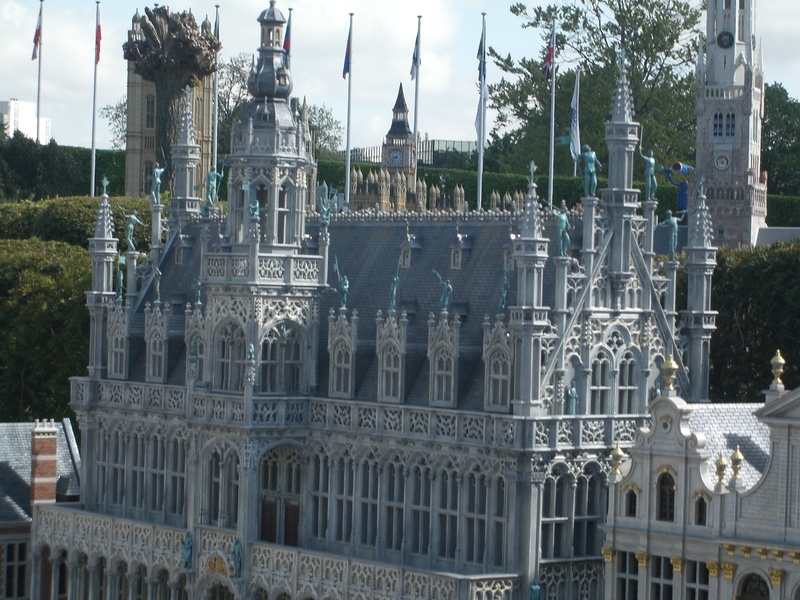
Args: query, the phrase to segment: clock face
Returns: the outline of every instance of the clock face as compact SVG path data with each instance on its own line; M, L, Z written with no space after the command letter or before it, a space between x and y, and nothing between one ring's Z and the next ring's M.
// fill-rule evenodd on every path
M717 43L720 48L726 49L731 47L734 42L734 38L732 33L727 31L722 31L717 37Z
M715 165L718 169L723 170L727 169L729 165L729 157L726 155L720 155L715 158Z
M389 156L389 164L395 166L402 165L403 161L403 153L400 149L395 149L390 151Z

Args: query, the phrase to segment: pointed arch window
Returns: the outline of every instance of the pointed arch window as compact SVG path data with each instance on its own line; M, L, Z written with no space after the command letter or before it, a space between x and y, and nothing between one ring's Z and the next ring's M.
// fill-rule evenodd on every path
M657 481L656 508L656 516L657 520L674 522L675 516L675 484L674 479L669 472L660 474Z
M491 354L487 363L487 387L486 391L487 405L486 409L508 409L510 402L510 376L511 370L510 365L511 361L507 352L501 350L497 350Z
M110 347L111 359L109 362L109 378L125 378L125 363L126 359L125 336L123 331L115 330L112 334Z
M438 538L437 555L441 558L454 559L456 554L457 540L457 528L459 508L458 497L459 488L458 479L458 473L454 466L449 465L439 472L437 479L439 483L438 489L437 518L437 534Z
M322 453L318 453L313 460L312 473L312 487L311 492L312 510L311 535L315 538L324 540L327 536L328 528L329 486L329 481L330 469L329 458Z
M418 464L411 467L410 484L411 538L410 550L413 554L422 555L428 555L430 542L431 514L431 470L425 465Z
M284 184L279 188L276 216L276 222L277 244L283 244L292 243L288 238L290 233L288 230L289 210L289 190L288 185Z
M165 357L164 340L163 336L160 331L153 333L148 341L148 368L149 380L162 382L164 375L164 361Z
M332 477L333 523L333 540L339 542L350 543L353 529L353 503L355 468L352 458L348 456L338 456L333 461Z
M358 499L359 505L358 509L360 532L359 540L361 545L375 547L378 533L379 476L378 462L373 458L367 458L361 462L359 473L360 482Z
M156 100L155 95L151 94L147 94L145 101L145 129L155 129L155 106Z
M638 498L635 490L629 489L625 495L625 516L630 517L637 517L637 506Z
M286 546L297 547L299 540L301 474L301 461L296 449L280 448L271 452L262 459L260 467L260 482L261 516L260 539L268 542L281 544Z
M636 360L634 356L630 351L626 351L619 363L618 373L617 400L617 414L631 414L636 412L636 397L638 389L638 385L636 367Z
M707 525L707 516L708 506L707 501L701 494L696 500L694 506L694 524L697 525L703 526Z
M546 478L543 491L542 516L542 528L541 551L542 558L548 559L565 557L568 546L568 522L569 508L571 499L570 494L571 488L569 478L557 467L551 475Z
M591 410L591 414L609 414L609 402L611 390L610 363L607 355L600 353L592 360L591 383L590 392Z
M574 556L595 556L599 554L602 535L599 528L605 515L605 496L599 470L588 468L577 480L577 485L575 490L573 538L573 548Z
M351 397L351 379L352 357L349 345L346 340L339 340L333 347L331 354L331 358L332 362L330 392L332 396L346 398Z
M196 380L200 382L204 381L205 349L205 343L201 334L196 334L191 337L188 345L190 356L195 362L197 374Z
M287 324L281 324L271 329L262 343L261 364L261 392L269 394L297 394L302 392L303 372L303 340L301 332L295 327Z
M464 521L466 532L466 548L465 561L472 563L483 563L486 547L486 524L488 487L485 475L477 472L469 472L466 478L466 503L464 515Z
M438 405L442 405L453 406L455 397L454 382L454 362L452 354L449 348L441 347L434 350L431 362L431 403Z
M736 115L732 112L728 112L725 119L725 137L734 137L736 134Z
M207 495L208 506L207 515L207 522L212 525L229 528L237 527L238 519L239 472L239 462L238 457L233 451L223 454L219 449L214 449L209 456L207 463L208 474Z
M386 402L399 402L402 400L401 395L401 383L400 379L401 369L401 356L399 348L394 344L387 344L380 355L380 364L379 399Z
M178 438L173 438L169 443L168 447L167 468L167 514L177 519L171 519L175 523L181 523L185 512L185 483L186 461L186 442Z
M231 323L221 329L217 339L217 356L216 385L218 389L229 391L243 391L246 350L245 336L242 328Z
M722 113L716 112L713 116L713 137L723 137L723 117Z
M403 544L405 488L405 477L404 468L398 457L384 467L385 479L384 508L385 512L385 543L387 549L400 550Z

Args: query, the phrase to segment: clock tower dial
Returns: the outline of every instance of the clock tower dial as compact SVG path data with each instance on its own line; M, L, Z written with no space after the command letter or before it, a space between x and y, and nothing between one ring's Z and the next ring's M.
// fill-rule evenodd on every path
M389 153L388 161L390 166L402 166L404 157L402 150L398 149L392 149Z

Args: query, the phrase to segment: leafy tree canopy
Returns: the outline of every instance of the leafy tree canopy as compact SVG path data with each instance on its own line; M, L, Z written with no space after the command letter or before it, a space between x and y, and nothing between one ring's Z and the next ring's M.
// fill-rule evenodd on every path
M115 103L103 106L100 110L100 116L108 121L112 138L111 143L113 149L124 149L126 144L127 116L127 98L124 96Z
M528 8L522 3L513 4L510 11L524 20L522 27L539 29L542 35L542 52L539 57L515 59L490 50L495 63L505 74L501 82L490 89L492 104L499 112L498 122L490 137L501 169L523 171L530 160L545 165L548 152L549 136L550 90L541 70L541 61L554 18L556 22L556 54L561 73L556 82L556 136L569 134L570 105L576 70L581 69L581 102L580 111L581 139L602 154L603 125L607 118L623 48L636 118L643 125L644 147L653 148L657 158L666 164L674 160L692 162L694 154L694 80L692 71L701 12L684 0L572 0L566 3ZM565 147L556 151L557 173L565 175L573 171L568 151Z
M797 167L800 163L800 103L797 99L791 98L785 88L779 83L765 85L765 113L762 126L762 169L768 171L768 193L773 194L797 194L800 189L800 171Z

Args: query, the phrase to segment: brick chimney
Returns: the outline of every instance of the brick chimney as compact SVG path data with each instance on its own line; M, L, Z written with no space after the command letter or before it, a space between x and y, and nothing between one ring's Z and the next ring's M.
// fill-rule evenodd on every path
M35 420L31 443L31 463L30 496L31 510L35 504L55 503L56 499L57 465L57 448L58 430L52 420Z

